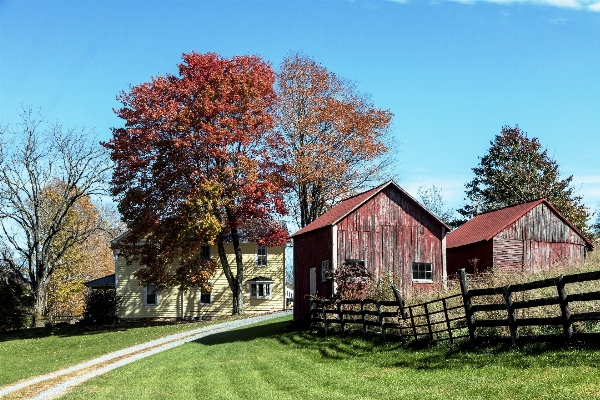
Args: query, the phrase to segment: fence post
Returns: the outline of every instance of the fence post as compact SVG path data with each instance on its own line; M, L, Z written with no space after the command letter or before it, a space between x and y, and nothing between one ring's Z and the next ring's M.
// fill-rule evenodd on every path
M473 314L471 300L468 289L468 284L467 282L465 268L459 270L459 276L461 291L463 299L463 304L465 309L465 313L467 324L469 331L469 335L471 346L475 346L477 339L477 334L476 330L474 312Z
M327 301L323 301L322 306L322 312L324 331L326 337L328 334L328 327L327 312L326 305Z
M444 312L446 323L446 327L447 325L449 339L451 344L453 343L453 339L451 327L447 306L446 298L442 298L442 301Z
M310 297L309 300L309 312L308 310L309 318L309 331L311 332L313 331L314 321L314 314L313 309L314 305L314 301L312 297Z
M518 338L518 333L516 321L516 316L513 304L510 284L504 288L503 295L506 304L508 317L508 322L511 335L512 344L516 346Z
M430 341L433 342L433 335L431 323L427 303L423 304L426 317Z
M418 339L418 335L415 323L411 306L408 307L409 311L411 323L415 340L415 343Z
M571 314L567 299L567 295L565 287L564 278L562 274L558 277L557 284L557 288L559 300L561 311L561 316L563 327L564 337L567 342L571 341L573 337L573 328L571 322Z
M405 308L405 304L399 291L395 285L390 286L392 289L397 302L398 302L399 308L400 313L403 319L406 319L408 315L407 314Z
M382 307L379 300L377 300L378 316L381 330L381 334L384 342L386 341L386 333L385 320L383 316L382 315Z
M338 310L338 318L340 322L340 327L342 335L343 338L345 335L345 326L344 315L342 310L342 306L341 302L338 302L337 306Z
M363 338L366 338L367 334L366 320L365 316L364 303L364 299L361 299L361 314L363 326Z

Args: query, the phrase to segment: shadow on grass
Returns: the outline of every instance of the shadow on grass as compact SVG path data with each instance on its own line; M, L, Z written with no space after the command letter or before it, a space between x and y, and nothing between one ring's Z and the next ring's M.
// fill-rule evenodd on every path
M230 331L213 334L197 340L192 343L196 343L206 345L217 345L238 342L245 342L258 339L277 338L289 324L289 320L277 321L244 327Z
M206 345L215 345L264 339L276 340L281 346L315 352L323 360L350 360L360 358L370 358L372 362L378 364L383 368L405 368L417 370L453 370L457 371L490 367L517 369L536 368L588 367L593 368L600 368L600 343L596 342L578 343L568 346L561 343L531 343L515 347L505 343L482 345L472 350L466 340L459 344L444 343L435 345L420 343L405 344L398 342L384 343L378 339L365 340L361 337L312 334L305 330L287 331L290 321L277 321L212 335L195 342Z
M195 324L201 328L200 322L178 321L174 322L170 321L140 321L138 322L120 322L112 324L58 324L49 328L43 327L22 329L22 330L0 333L0 342L28 339L38 339L52 336L63 337L79 336L101 334L119 331L127 331L132 329L145 327L168 326L179 324Z

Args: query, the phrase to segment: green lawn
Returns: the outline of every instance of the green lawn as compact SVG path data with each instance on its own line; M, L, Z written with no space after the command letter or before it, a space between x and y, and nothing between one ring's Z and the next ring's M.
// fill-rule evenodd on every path
M569 349L544 345L531 345L518 349L495 347L473 351L445 345L422 348L406 348L398 344L377 344L355 338L342 339L333 335L327 338L302 332L282 332L289 321L289 316L258 325L208 337L142 360L111 372L77 387L66 399L118 399L141 398L166 399L210 398L219 399L474 399L563 399L599 398L600 394L600 347L574 347Z
M0 386L26 378L54 371L107 353L162 337L167 335L197 328L208 323L194 323L139 325L130 324L120 325L93 325L83 326L75 325L57 326L50 330L43 328L37 328L0 334Z

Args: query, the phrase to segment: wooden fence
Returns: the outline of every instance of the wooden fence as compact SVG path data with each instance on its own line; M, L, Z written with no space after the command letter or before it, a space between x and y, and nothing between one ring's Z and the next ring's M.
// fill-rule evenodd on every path
M469 289L465 271L460 269L459 274L466 319L471 343L475 344L480 340L500 339L509 338L514 345L520 340L520 328L535 327L559 327L560 333L556 334L523 336L524 339L537 339L546 340L563 339L570 342L577 337L583 339L587 337L600 336L596 333L574 332L574 323L581 322L600 322L600 291L578 292L568 293L566 285L594 281L600 281L600 271L560 276L554 278L525 283L492 288L476 289ZM536 296L523 296L522 301L514 298L519 294L530 293L543 288L550 288L553 292L552 296L542 292L542 297ZM503 327L508 331L508 335L502 335L480 332L484 328L498 328ZM587 307L578 307L595 311L573 312L572 308L579 304L588 302ZM543 308L547 308L541 317L529 316L526 311L538 311ZM502 301L492 301L489 296L502 296ZM522 318L518 316L518 311L522 311Z
M394 286L395 301L382 301L370 299L356 300L344 300L333 303L329 300L311 300L309 305L310 313L310 330L321 330L327 335L330 331L339 332L344 336L350 332L362 331L363 338L375 334L385 341L389 339L406 341L410 340L421 341L441 341L448 340L452 343L455 339L469 337L468 333L462 298L460 294L415 305L405 306L400 295Z
M363 336L378 335L385 341L391 338L407 341L428 341L433 342L469 338L472 345L485 340L510 340L514 345L521 339L546 340L562 339L569 341L577 338L600 337L600 333L579 332L573 328L575 323L595 322L600 328L600 291L581 291L576 286L574 292L569 294L566 285L600 280L600 271L569 275L526 283L491 288L469 289L465 270L459 270L461 293L419 304L405 306L400 294L394 286L395 301L382 301L370 299L336 301L311 299L310 306L310 331L317 329L327 334L331 331L340 332L343 336L350 332L361 331ZM547 334L520 335L522 330L539 326L558 327L561 333ZM583 310L574 313L574 305L586 303L588 307L575 307ZM548 287L553 291L554 295L547 295ZM538 317L530 316L536 312L544 316ZM553 316L548 307L555 308ZM539 298L540 288L545 295Z

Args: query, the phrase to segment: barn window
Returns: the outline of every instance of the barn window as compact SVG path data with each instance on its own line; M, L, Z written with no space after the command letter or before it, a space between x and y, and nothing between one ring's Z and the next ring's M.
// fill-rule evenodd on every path
M321 281L324 282L330 279L332 278L329 275L330 268L329 265L329 260L324 260L322 261L321 270Z
M412 277L413 281L432 281L433 276L432 275L432 263L426 263L412 262Z

